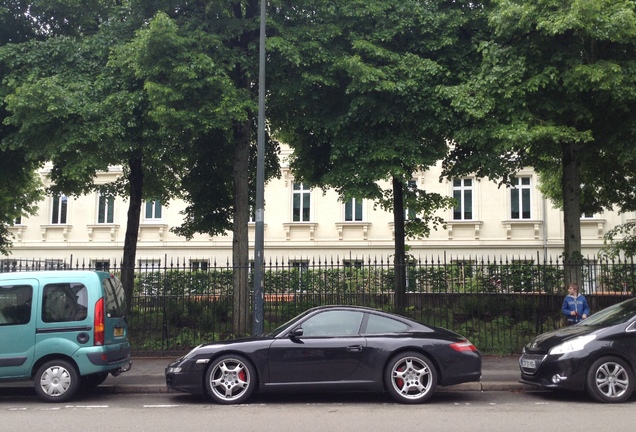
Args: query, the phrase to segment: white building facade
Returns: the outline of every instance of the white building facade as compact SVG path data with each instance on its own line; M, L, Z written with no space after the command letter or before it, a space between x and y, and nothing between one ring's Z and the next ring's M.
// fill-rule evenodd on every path
M522 259L554 259L563 252L563 214L541 195L537 187L538 176L530 169L517 172L515 188L500 187L494 182L468 177L445 181L439 181L441 167L437 166L412 178L419 188L455 197L458 203L456 208L438 213L446 222L446 229L433 230L428 238L407 239L408 251L414 258L433 260L445 258ZM393 255L394 243L393 216L367 200L353 200L343 203L335 192L311 189L296 181L285 162L290 150L283 148L281 178L270 181L265 188L264 237L265 261L286 261L386 259ZM49 197L40 204L37 216L21 218L11 230L14 236L11 254L4 262L32 259L54 263L71 261L98 268L120 263L123 250L128 204L125 200L95 193L79 197ZM171 228L182 224L184 203L177 201L169 203L152 201L143 203L137 250L138 264L168 265L167 260L179 259L194 266L224 264L232 260L232 235L215 236L198 235L189 241L172 233ZM588 215L581 218L582 254L592 259L603 245L603 235L610 229L634 218L634 213L607 212L599 215ZM114 169L99 175L98 180L104 183L114 180L122 172ZM254 242L254 225L250 223L250 247ZM45 168L41 174L46 184L47 173Z

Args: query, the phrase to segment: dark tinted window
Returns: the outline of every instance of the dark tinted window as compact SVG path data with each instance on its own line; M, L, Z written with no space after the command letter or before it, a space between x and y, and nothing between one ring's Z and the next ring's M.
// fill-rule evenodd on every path
M369 314L368 322L366 328L365 334L375 334L394 333L398 333L406 331L410 328L408 325L400 321L394 319L373 314Z
M360 327L363 316L363 312L353 311L324 311L308 319L302 324L303 332L303 336L346 336L359 334Z
M62 283L58 284L46 284L43 290L42 311L42 320L45 322L63 322L80 321L86 319L87 315L87 311L88 293L85 285L78 283Z
M121 317L126 315L126 304L124 288L120 280L112 275L108 278L104 279L102 283L105 300L105 309L108 317Z
M0 325L4 326L9 325L20 325L30 322L31 316L31 312L33 289L30 285L10 285L8 286L0 286Z

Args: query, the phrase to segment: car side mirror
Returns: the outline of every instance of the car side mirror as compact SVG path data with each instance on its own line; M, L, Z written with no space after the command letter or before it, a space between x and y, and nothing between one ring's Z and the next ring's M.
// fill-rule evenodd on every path
M290 332L289 336L293 339L302 337L304 332L303 331L302 327L297 327Z

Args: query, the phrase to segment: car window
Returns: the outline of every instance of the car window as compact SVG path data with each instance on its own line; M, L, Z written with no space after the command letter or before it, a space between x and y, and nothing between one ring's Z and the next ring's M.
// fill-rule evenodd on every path
M600 311L581 321L580 325L589 326L593 326L597 325L602 326L607 326L614 325L626 322L633 318L636 313L636 299L632 299L614 305Z
M19 325L29 323L31 318L31 310L33 291L32 285L9 285L7 286L0 286L0 325Z
M105 278L102 283L104 293L106 312L109 317L121 317L126 315L126 304L124 288L120 280L114 276L110 276L109 278Z
M409 329L408 325L398 320L374 314L369 314L367 325L364 334L374 334L397 333L403 332Z
M59 284L46 284L43 290L42 313L42 320L45 322L61 322L80 321L86 319L87 315L87 306L86 302L87 296L87 288L83 284L75 283L63 283Z
M310 337L315 336L322 337L347 336L359 334L360 327L364 313L356 311L342 311L325 311L311 317L302 323L303 333L303 337Z

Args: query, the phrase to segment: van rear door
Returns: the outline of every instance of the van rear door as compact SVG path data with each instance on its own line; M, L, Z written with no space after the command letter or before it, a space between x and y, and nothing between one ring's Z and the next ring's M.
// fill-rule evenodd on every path
M128 328L126 316L126 302L124 288L120 280L115 275L109 275L102 279L102 285L104 297L104 311L105 315L104 324L104 345L109 345L127 342L128 332Z

